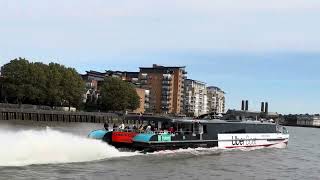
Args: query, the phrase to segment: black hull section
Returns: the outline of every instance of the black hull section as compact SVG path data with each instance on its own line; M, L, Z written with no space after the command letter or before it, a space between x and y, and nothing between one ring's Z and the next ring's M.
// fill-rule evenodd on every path
M187 148L200 148L198 147L205 148L218 147L218 142L216 141L214 142L177 142L159 143L150 143L134 142L132 146L132 149L144 152L152 152L166 150L189 149Z

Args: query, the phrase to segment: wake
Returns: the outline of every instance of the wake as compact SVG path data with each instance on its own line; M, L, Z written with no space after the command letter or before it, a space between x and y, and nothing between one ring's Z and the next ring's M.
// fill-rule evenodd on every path
M93 161L118 157L133 156L137 154L133 152L120 152L115 148L101 141L89 139L88 138L76 136L68 133L65 133L48 128L44 130L24 130L15 132L11 131L6 131L0 130L0 141L1 145L0 152L0 166L23 166L37 164L50 164L69 163Z

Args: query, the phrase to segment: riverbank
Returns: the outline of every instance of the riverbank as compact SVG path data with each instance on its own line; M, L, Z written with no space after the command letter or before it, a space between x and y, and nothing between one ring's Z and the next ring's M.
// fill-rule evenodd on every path
M301 125L284 125L283 123L283 126L298 127L302 127L311 128L320 128L320 126L315 126Z
M94 123L102 123L106 122L113 123L117 122L123 118L117 114L111 113L89 112L70 112L62 111L46 110L42 110L22 109L0 108L0 120L11 120L34 121L48 121L67 122L71 122Z

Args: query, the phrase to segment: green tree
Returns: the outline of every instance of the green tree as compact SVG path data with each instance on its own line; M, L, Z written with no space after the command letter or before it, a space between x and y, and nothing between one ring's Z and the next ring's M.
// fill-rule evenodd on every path
M136 91L134 86L131 84L127 84L129 85L128 90L128 98L129 100L128 109L133 110L134 110L140 107L140 98L137 93L137 91Z
M61 106L63 101L63 87L62 85L63 71L65 68L65 67L59 64L55 63L50 63L47 68L46 74L47 73L46 92L47 96L46 97L46 104L52 106Z
M84 82L80 76L76 71L76 70L72 68L68 68L64 70L62 82L63 92L63 97L65 101L66 105L68 105L70 111L70 107L72 106L79 107L83 99L83 95L85 92L85 86Z
M20 59L15 59L6 64L2 67L2 75L4 78L3 82L4 88L5 91L9 98L20 104L24 102L26 99L28 95L28 91L30 91L32 85L29 84L30 80L30 76L29 72L30 66L29 62L25 59L19 58Z
M121 80L122 79L111 77L107 77L104 81L100 90L101 96L101 101L102 109L103 109L107 111L119 111L130 110L134 110L138 108L140 104L139 97L133 86L133 85Z
M28 83L30 86L29 91L25 93L28 99L28 103L42 105L45 103L46 97L46 89L47 75L46 73L47 69L47 65L37 62L35 63L30 63L29 66L29 71L28 82L25 83Z
M2 94L9 98L9 102L22 103L26 103L42 105L59 106L65 105L78 107L80 105L85 88L82 79L75 69L71 68L66 68L65 66L55 63L51 63L48 65L39 62L31 63L25 59L19 58L20 59L15 59L6 64L2 68L2 78L1 82Z

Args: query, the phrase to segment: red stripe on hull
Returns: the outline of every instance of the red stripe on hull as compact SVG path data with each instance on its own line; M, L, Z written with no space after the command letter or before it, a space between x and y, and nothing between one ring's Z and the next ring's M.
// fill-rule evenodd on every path
M133 137L137 135L137 133L135 132L112 132L112 142L117 143L125 143L132 144L133 142Z
M224 147L228 149L242 148L246 148L259 147L268 147L279 144L281 143L275 143L273 144L269 144L259 145L245 146L230 146ZM287 142L281 142L284 143L287 145L289 143Z

